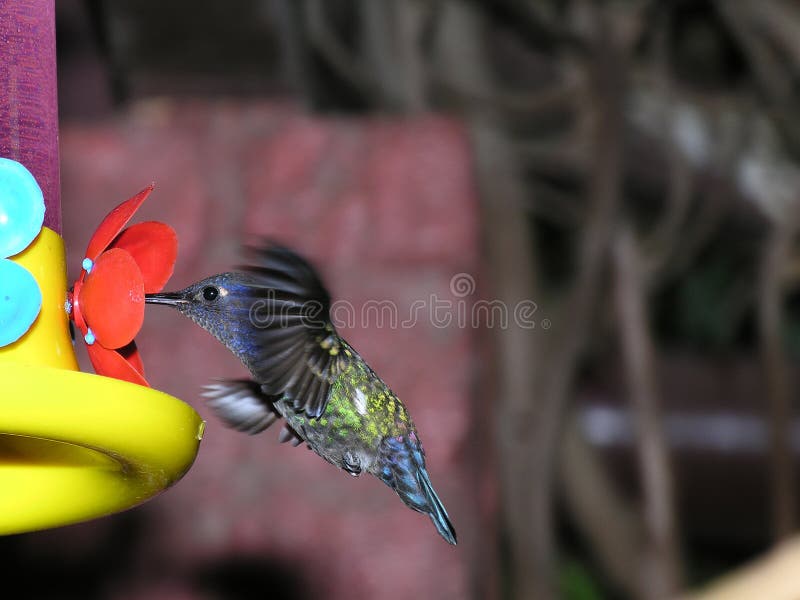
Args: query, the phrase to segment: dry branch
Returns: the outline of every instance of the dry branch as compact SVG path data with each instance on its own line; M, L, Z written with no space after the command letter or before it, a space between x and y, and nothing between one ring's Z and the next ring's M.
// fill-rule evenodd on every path
M623 225L614 243L615 295L629 398L637 427L637 452L643 489L646 530L646 542L641 571L641 594L643 598L662 599L671 597L679 588L681 567L678 555L677 528L673 498L672 475L670 470L666 440L662 429L654 361L654 350L648 330L645 305L646 299L642 265L632 230Z
M791 445L790 444L792 408L788 369L783 344L781 322L784 274L790 257L792 237L792 229L782 224L776 224L766 243L761 266L758 311L762 360L766 385L767 407L770 432L771 499L772 503L773 533L776 540L784 539L796 529L796 492Z

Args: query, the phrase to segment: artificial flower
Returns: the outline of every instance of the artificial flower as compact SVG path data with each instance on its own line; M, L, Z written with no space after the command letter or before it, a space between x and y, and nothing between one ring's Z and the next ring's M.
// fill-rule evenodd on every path
M172 273L177 255L177 238L173 229L166 224L152 221L125 226L153 189L151 185L113 209L101 223L89 241L78 280L74 284L68 303L71 318L82 334L94 369L99 374L147 386L143 364L134 340L143 323L145 294L161 291Z

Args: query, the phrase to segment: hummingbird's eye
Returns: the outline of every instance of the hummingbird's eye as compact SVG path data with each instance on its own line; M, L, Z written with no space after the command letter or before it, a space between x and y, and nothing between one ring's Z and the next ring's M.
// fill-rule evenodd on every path
M209 302L214 301L219 295L219 291L217 287L211 286L207 286L203 288L202 293L204 299Z

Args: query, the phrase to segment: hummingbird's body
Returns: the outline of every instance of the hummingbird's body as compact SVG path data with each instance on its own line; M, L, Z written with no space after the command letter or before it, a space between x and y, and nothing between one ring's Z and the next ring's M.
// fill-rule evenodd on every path
M259 264L239 272L230 272L207 278L179 292L147 295L147 302L172 305L226 345L250 371L253 380L226 380L208 386L205 393L210 405L229 426L253 434L264 430L281 417L286 421L279 440L305 443L322 458L355 476L368 471L394 489L407 506L429 515L440 533L450 544L456 544L456 534L427 474L423 450L412 421L404 405L349 344L339 336L329 318L330 297L313 269L306 261L288 249L271 246L259 252Z

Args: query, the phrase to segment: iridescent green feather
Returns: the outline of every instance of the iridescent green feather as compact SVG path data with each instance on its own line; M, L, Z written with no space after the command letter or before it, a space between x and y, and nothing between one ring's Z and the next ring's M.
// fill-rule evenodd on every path
M318 418L308 418L302 414L294 414L289 420L295 429L325 434L326 440L334 443L338 440L357 438L362 445L369 447L376 447L384 437L401 435L414 428L405 408L398 398L347 343L339 339L343 352L351 358L346 368L332 380L326 411Z

